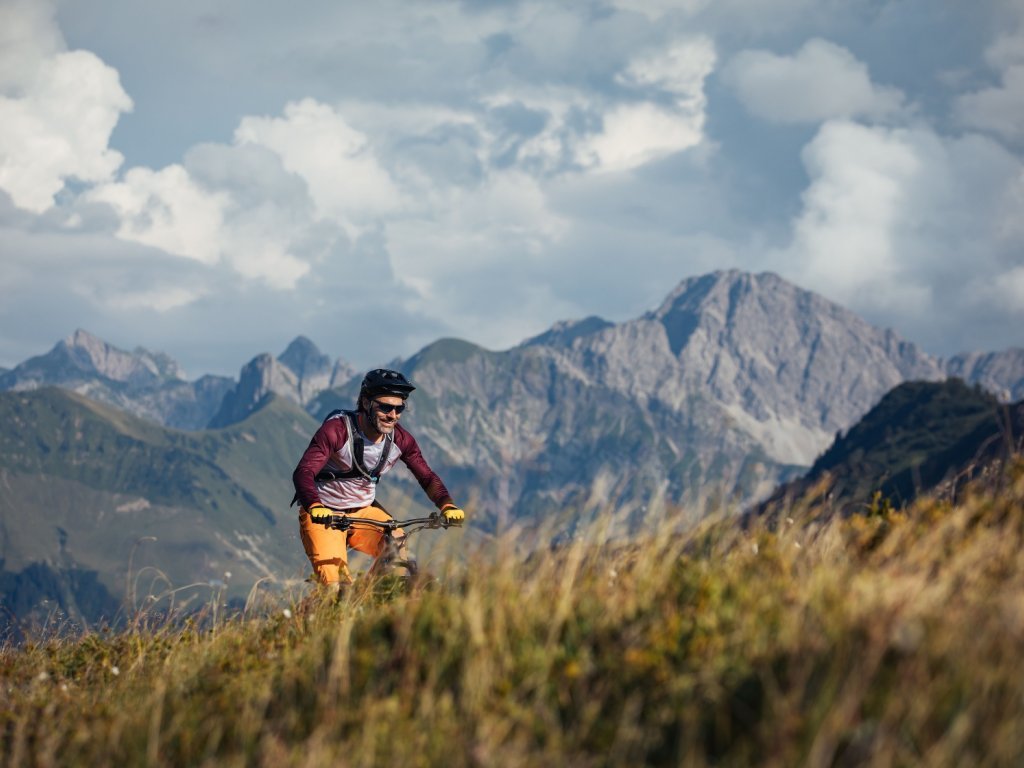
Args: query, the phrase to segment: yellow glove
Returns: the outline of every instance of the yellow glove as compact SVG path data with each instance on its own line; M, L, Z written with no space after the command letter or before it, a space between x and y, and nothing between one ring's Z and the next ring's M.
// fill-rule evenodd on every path
M324 525L329 525L332 517L332 511L321 503L314 503L309 507L308 512L313 523Z
M465 519L465 512L460 508L452 504L446 504L441 511L444 518L444 522L448 525L461 525Z

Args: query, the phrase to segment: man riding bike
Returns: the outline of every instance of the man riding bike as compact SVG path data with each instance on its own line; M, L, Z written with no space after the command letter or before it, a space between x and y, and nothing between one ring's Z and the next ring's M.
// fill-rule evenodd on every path
M354 549L374 557L382 554L382 532L373 526L353 526L346 531L329 528L333 513L341 512L358 517L386 521L393 519L375 500L377 482L401 458L448 523L462 523L466 514L454 502L441 480L425 461L413 436L398 423L414 385L400 372L384 369L375 369L366 374L362 382L356 411L335 411L328 416L314 435L293 473L296 500L301 504L299 516L300 536L318 582L337 591L352 581L348 568L347 549ZM409 560L402 531L398 529L395 534L401 560Z

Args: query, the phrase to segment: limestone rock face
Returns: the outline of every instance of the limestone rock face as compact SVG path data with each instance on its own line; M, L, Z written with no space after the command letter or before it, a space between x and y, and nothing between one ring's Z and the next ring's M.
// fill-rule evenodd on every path
M496 517L556 509L560 503L629 504L641 497L690 504L707 502L715 487L736 498L751 498L768 490L788 474L810 465L839 431L850 427L894 386L910 379L938 380L946 376L940 363L891 331L875 328L854 314L775 275L725 271L683 281L658 308L636 319L614 324L595 318L561 324L509 351L491 352L449 340L429 347L402 365L419 386L408 420L454 474L464 472L493 504Z
M325 389L339 386L356 375L349 364L340 359L333 362L306 337L301 336L294 339L277 359L267 353L259 354L241 369L238 385L226 394L220 407L209 423L209 427L222 427L240 421L259 408L268 396L272 393L304 406Z

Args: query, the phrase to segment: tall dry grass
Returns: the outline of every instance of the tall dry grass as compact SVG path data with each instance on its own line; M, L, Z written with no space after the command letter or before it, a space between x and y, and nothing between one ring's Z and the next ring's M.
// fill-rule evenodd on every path
M594 544L584 540L526 557L511 537L496 540L441 576L440 584L406 594L387 581L355 590L339 603L305 598L205 626L151 628L34 643L0 652L0 752L4 765L528 766L739 765L794 766L1021 765L1024 753L1024 461L954 504L925 499L902 513L883 508L850 520L818 520L819 509L794 509L776 525L741 529L728 520L709 521L682 534L670 534L671 519L637 527L635 538Z

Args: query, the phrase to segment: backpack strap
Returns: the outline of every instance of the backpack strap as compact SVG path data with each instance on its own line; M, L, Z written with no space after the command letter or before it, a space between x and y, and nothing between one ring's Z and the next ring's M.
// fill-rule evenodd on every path
M360 477L366 478L375 484L379 481L380 473L386 464L393 444L393 434L385 435L384 443L380 458L372 470L366 468L363 460L364 448L364 442L357 425L356 412L338 409L330 413L327 418L339 416L345 420L347 431L347 446L353 458L352 466L348 471L337 472L323 469L314 479L319 482Z

